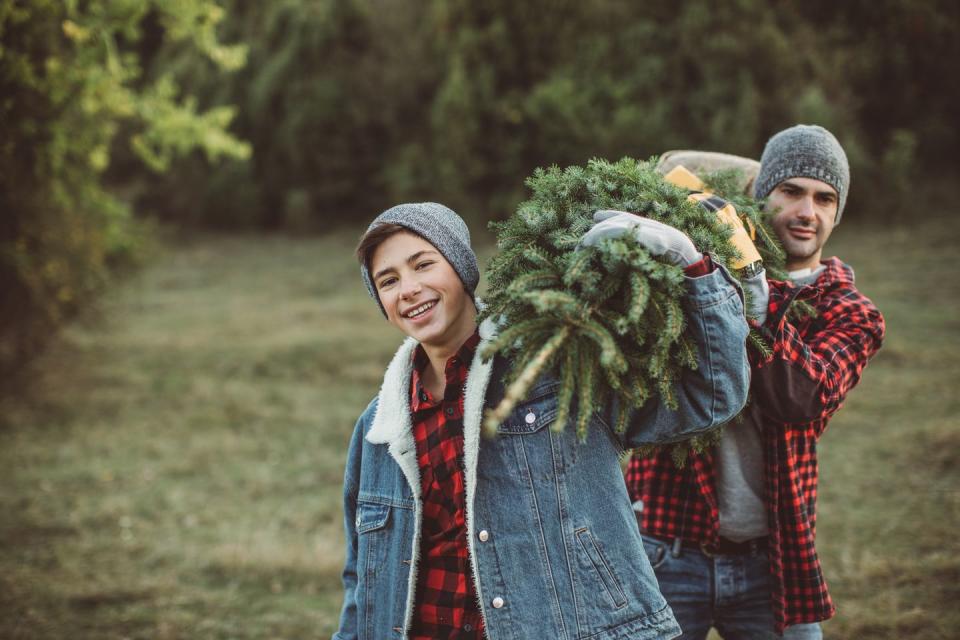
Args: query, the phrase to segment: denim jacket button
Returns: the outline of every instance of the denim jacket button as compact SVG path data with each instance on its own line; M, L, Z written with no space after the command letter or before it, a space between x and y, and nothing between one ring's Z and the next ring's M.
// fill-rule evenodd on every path
M497 596L499 597L495 597L492 601L492 606L496 609L502 608L503 607L505 603L502 597Z
M531 411L525 416L525 420L527 424L533 424L536 420L536 415Z
M482 530L478 533L478 537L480 541L485 542L489 539L489 532L486 530Z

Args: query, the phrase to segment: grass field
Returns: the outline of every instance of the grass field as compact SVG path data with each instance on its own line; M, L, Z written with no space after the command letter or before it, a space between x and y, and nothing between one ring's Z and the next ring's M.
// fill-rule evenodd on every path
M0 637L29 639L322 638L334 631L341 595L339 582L342 548L340 492L344 451L355 420L377 389L382 370L400 339L366 296L350 252L355 235L343 233L322 238L196 236L169 243L146 269L117 288L64 334L20 381L22 390L0 403ZM960 543L955 529L960 522L960 399L960 272L956 260L960 226L954 219L909 228L868 228L847 223L839 227L829 248L857 267L858 282L883 310L888 322L888 341L822 440L819 548L840 614L824 626L828 639L954 639L960 626Z

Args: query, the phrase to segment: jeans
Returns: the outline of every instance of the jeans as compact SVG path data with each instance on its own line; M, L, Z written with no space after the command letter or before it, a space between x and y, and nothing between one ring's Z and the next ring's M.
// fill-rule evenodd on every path
M782 636L775 632L768 561L765 549L739 555L719 555L710 557L695 549L683 547L676 558L672 552L670 543L644 535L643 542L661 589L683 631L682 640L705 640L711 627L715 628L725 640L821 640L822 634L819 623L795 625L787 628Z

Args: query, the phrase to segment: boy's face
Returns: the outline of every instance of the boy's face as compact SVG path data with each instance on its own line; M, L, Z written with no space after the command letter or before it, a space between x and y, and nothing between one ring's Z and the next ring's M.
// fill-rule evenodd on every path
M775 212L770 225L781 241L787 254L787 267L790 271L805 268L815 268L819 264L822 248L832 232L839 202L836 190L825 182L809 178L793 177L778 184L767 198L766 210Z
M426 346L448 347L455 350L472 334L476 326L476 308L455 270L437 249L427 241L413 233L399 232L389 237L376 248L371 257L369 267L376 290L390 323Z

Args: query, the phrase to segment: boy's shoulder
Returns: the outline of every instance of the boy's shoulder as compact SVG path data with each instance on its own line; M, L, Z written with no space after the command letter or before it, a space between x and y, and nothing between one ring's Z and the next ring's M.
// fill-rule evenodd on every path
M374 395L358 419L358 423L363 425L364 431L367 431L372 423L378 406L379 394L378 395Z

